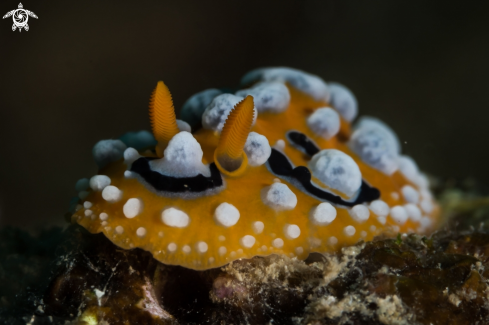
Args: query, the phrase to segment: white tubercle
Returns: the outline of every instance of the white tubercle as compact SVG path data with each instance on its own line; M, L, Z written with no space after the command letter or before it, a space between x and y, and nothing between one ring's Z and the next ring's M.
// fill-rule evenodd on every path
M248 248L250 248L255 244L256 240L253 236L249 235L246 235L240 239L240 243L243 247Z
M280 183L273 183L272 185L265 188L261 191L261 196L263 203L274 209L278 211L283 210L289 210L294 209L297 204L297 197L289 188L286 184Z
M267 161L271 154L271 148L267 138L266 137L255 132L250 132L246 141L244 149L248 159L248 164L253 167L263 165Z
M290 94L288 88L281 82L259 82L248 89L244 89L236 92L237 96L245 97L248 95L253 96L254 104L259 113L265 112L280 113L287 109L290 103Z
M90 178L90 188L94 191L101 191L106 187L110 185L111 181L111 180L108 176L104 175L96 175Z
M255 234L259 234L263 232L264 228L264 223L260 221L255 221L257 222L253 222L252 227L253 230Z
M181 131L191 132L191 128L190 124L182 120L178 119L176 121L178 129Z
M241 96L237 96L230 94L222 94L215 97L207 107L203 113L202 118L202 124L203 128L215 131L220 133L229 114L236 104L237 104L245 98ZM255 114L253 124L256 122L257 112L255 107Z
M415 222L419 222L422 216L421 210L418 207L418 206L412 203L407 203L409 204L404 205L404 207L408 215L409 219Z
M286 224L283 229L285 237L288 239L295 239L299 237L301 232L299 226L292 224Z
M125 164L129 166L135 161L141 157L139 154L139 152L135 149L131 147L128 147L124 152L124 158Z
M326 149L320 151L314 155L308 164L312 174L327 186L343 193L350 197L356 193L360 187L362 182L362 176L359 168L355 161L348 155L336 149Z
M222 226L226 227L230 227L236 224L240 218L240 214L238 209L234 206L228 203L221 203L216 209L214 213L214 217L217 223Z
M272 245L276 248L282 248L284 246L284 242L283 239L279 238L277 238L272 241Z
M123 157L123 153L127 148L125 144L120 140L101 140L94 146L92 151L94 159L99 168L103 168L110 163L117 161Z
M318 205L318 206L313 208L310 213L310 218L311 220L314 224L323 226L328 225L334 220L335 220L337 213L336 209L334 206L327 202L323 202Z
M367 221L370 215L369 209L366 206L358 204L351 208L349 211L350 214L353 219L358 222L362 222Z
M163 211L161 216L163 223L171 227L182 228L187 227L190 221L190 219L188 215L184 212L175 208L168 208Z
M388 204L381 200L375 200L371 202L369 206L370 210L378 216L380 217L384 217L388 215L390 211Z
M405 208L402 206L401 206L398 205L391 208L390 215L393 220L400 225L404 225L408 218L408 214Z
M356 230L354 226L348 225L350 226L345 227L343 230L344 235L348 237L349 237L353 236L356 232Z
M114 203L120 201L122 198L122 191L120 190L115 186L110 185L108 186L107 186L103 189L102 194L103 199L110 203Z
M356 99L353 93L349 89L342 85L338 83L328 83L330 94L330 103L339 113L346 121L351 122L357 116L358 112L358 104Z
M310 129L317 135L327 140L335 136L339 132L340 128L340 118L337 112L331 108L327 107L316 109L307 119L307 124Z
M142 212L143 208L143 203L141 199L137 198L131 198L124 204L123 209L123 211L124 215L128 218L133 218L135 217Z
M210 176L210 168L202 163L203 152L200 145L190 132L182 131L172 138L164 152L163 158L151 160L149 163L152 170L168 176L177 177L193 177L199 174L208 177Z
M402 187L401 192L403 196L404 200L405 200L409 203L417 204L419 200L419 193L416 189L409 185L406 185Z

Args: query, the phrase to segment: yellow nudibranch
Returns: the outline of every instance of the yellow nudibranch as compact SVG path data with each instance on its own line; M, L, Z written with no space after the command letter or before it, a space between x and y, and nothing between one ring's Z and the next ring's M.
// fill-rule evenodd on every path
M93 233L103 232L114 244L126 249L138 247L150 252L161 262L200 270L218 267L237 259L278 254L304 259L312 252L326 252L383 234L394 235L400 232L427 232L437 223L439 209L428 188L428 181L411 158L401 155L399 139L388 126L376 118L364 117L351 126L357 114L357 102L350 90L340 84L325 82L319 77L292 68L262 68L249 73L241 80L243 88L233 93L210 89L194 95L186 102L181 111L182 120L177 120L169 90L163 82L159 81L150 99L150 116L153 134L145 131L127 133L117 140L101 140L92 150L99 170L96 176L79 180L75 186L79 194L72 219Z

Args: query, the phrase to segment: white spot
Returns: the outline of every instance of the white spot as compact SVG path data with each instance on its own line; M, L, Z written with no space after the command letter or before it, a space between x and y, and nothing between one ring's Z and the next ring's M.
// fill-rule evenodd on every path
M356 129L352 134L349 141L349 147L366 163L387 175L390 175L398 169L398 164L399 146L397 138L391 129L377 119L370 118L362 118L357 124Z
M346 121L351 122L357 116L358 112L358 106L357 101L353 93L349 89L342 85L337 83L328 83L329 90L330 94L330 103L339 113Z
M236 224L238 221L240 217L240 213L238 209L234 206L228 203L221 203L216 209L214 215L215 221L220 225L226 227L230 227Z
M128 147L124 152L124 156L125 164L129 166L135 161L141 157L139 154L139 152L135 149L131 147Z
M102 196L107 202L112 203L118 202L118 201L122 199L122 191L121 191L115 186L110 185L106 187L105 187L102 192Z
M284 242L281 238L277 238L272 241L272 245L276 248L282 248L284 246Z
M161 237L165 236L164 235L164 234L161 230L159 233L158 231L158 236Z
M232 258L235 258L236 256L236 252L232 251L230 254L231 259Z
M225 236L220 235L219 238L218 236L219 241L225 241Z
M338 243L338 239L336 237L332 236L331 236L328 241L330 245L336 245Z
M137 198L131 198L124 204L123 209L123 211L124 215L128 218L133 218L135 217L142 212L143 208L143 203L141 199Z
M335 136L339 132L340 128L340 118L337 112L331 108L327 107L316 109L307 119L307 124L310 129L317 135L327 140Z
M387 220L386 221L386 217L377 217L378 222L382 224L383 225L385 225Z
M221 246L218 250L218 251L221 256L226 254L227 250L227 248L223 246Z
M370 212L368 208L366 206L358 204L359 205L356 205L348 211L353 219L358 222L362 222L367 221L370 215Z
M261 82L255 84L249 89L244 89L235 93L238 96L246 97L248 95L253 96L254 104L259 113L265 112L280 113L287 109L290 103L290 94L288 89L282 82Z
M301 247L297 247L296 246L295 251L297 255L302 255L304 251L305 250Z
M102 226L107 226L108 224L108 222L106 221L104 221L102 222L101 223Z
M408 214L405 208L402 206L397 205L392 208L391 207L390 215L393 220L397 223L401 225L402 225L406 222L408 218Z
M127 147L121 140L100 140L93 148L92 153L95 161L99 168L103 168L110 163L117 161L123 157L123 154Z
M215 131L220 133L229 114L236 104L242 101L244 97L232 95L233 94L221 94L213 99L211 103L207 107L204 112L202 116L202 124L203 128ZM256 120L257 115L255 107L255 118L253 124Z
M128 170L127 170L125 171L124 172L124 177L127 178L133 178L133 176L134 176L132 172Z
M177 245L175 243L171 243L169 244L168 244L167 248L169 252L173 253L174 252L177 250Z
M388 205L384 201L380 200L375 200L370 203L369 207L372 212L378 216L383 217L387 216L389 213L390 209Z
M429 217L423 216L420 221L421 226L422 228L426 228L430 227L433 223L433 222Z
M263 245L261 248L262 251L265 252L269 249L268 248L266 245Z
M190 124L182 120L177 119L176 122L180 132L181 131L191 132L191 128Z
M222 93L219 89L208 89L201 92L195 94L188 99L184 104L180 112L180 115L182 119L194 126L200 124L202 119L202 115L204 111L214 98Z
M350 197L356 193L360 187L362 182L362 176L359 168L355 161L348 155L336 149L325 149L315 154L310 161L308 165L313 175L319 179L323 183L327 186L343 193Z
M277 140L273 147L275 149L279 151L283 151L285 148L286 143L285 142L283 139L278 139L280 140Z
M405 200L409 203L412 203L417 204L419 200L419 195L418 191L411 186L410 185L406 185L402 187L401 192L403 196L404 200Z
M189 245L185 245L184 247L183 245L182 251L187 254L189 254L191 251L191 247Z
M355 227L350 225L346 227L343 230L344 235L350 237L354 235L356 231Z
M261 198L263 203L274 209L278 211L285 210L291 210L295 208L297 204L297 197L289 188L286 184L280 183L275 183L265 188L261 192Z
M360 235L362 235L360 236L364 238L367 237L367 232L365 231L361 231Z
M433 211L434 207L434 205L431 199L423 199L420 204L421 209L426 213L431 213Z
M299 237L301 232L299 226L292 224L286 224L283 229L285 236L288 239L294 239Z
M404 206L410 220L416 222L420 221L420 220L422 216L421 210L415 204L409 203L405 205Z
M210 168L202 163L203 152L200 145L196 140L191 133L185 131L181 131L172 138L164 151L164 155L163 158L151 160L149 163L151 169L165 175L175 177L193 177L202 174L203 176L210 177Z
M196 248L197 246L197 251L201 253L203 253L207 252L208 248L208 246L206 242L201 241L197 243Z
M315 224L324 226L330 224L336 218L337 214L337 212L334 206L327 202L323 202L318 205L318 206L311 209L310 216L311 221Z
M311 247L314 248L315 248L320 246L322 242L321 239L312 237L308 239Z
M253 230L255 234L259 234L263 232L264 228L264 223L260 221L255 221L257 222L253 222L252 227Z
M115 232L120 235L121 234L123 234L124 230L125 229L121 226L117 226L115 229Z
M143 237L147 234L147 230L143 227L139 227L136 231L137 236L139 237Z
M399 170L403 175L406 179L414 183L416 183L416 181L419 175L419 171L418 167L416 163L411 157L407 156L401 155L398 160Z
M90 186L93 191L101 191L106 187L110 185L111 181L111 180L108 176L104 175L94 175L90 180Z
M162 214L161 218L163 222L167 225L171 227L183 228L188 226L190 219L188 215L184 212L180 210L173 208L168 208L163 211Z
M84 213L86 217L90 217L93 213L93 211L88 209L84 211Z
M92 207L93 205L91 202L87 201L85 201L83 205L85 209L88 209Z
M397 201L398 199L399 201L399 194L396 192L391 192L391 198Z
M77 192L84 191L88 190L89 186L89 180L87 178L83 178L78 180L75 185L75 188Z
M371 225L369 229L370 229L371 232L375 232L377 228L376 227L375 225Z
M103 221L107 220L108 218L108 214L106 213L100 213L99 218Z
M258 166L262 165L267 161L271 154L271 148L268 141L266 137L255 132L250 132L246 141L245 145L244 150L247 156L249 165L252 166Z
M240 239L240 243L243 247L247 248L251 248L255 243L256 239L252 236L250 235L246 235Z
M262 68L254 70L246 74L241 80L241 84L246 85L259 80L268 81L286 82L295 88L300 90L313 97L315 100L320 101L328 102L330 98L328 87L326 83L319 77L296 69L284 67L270 67L266 68Z
M215 258L214 257L210 257L208 260L209 265L210 264L213 264L215 260Z

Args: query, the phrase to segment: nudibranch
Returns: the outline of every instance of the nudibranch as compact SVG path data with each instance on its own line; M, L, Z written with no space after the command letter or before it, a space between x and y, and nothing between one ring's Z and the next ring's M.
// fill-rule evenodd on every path
M413 159L402 155L399 139L390 127L374 117L362 117L352 125L357 116L358 104L352 92L341 84L324 81L319 77L292 68L263 68L248 73L241 81L242 88L233 92L211 89L195 94L184 105L181 111L181 121L177 119L170 92L163 82L158 82L150 100L149 110L152 130L128 133L117 139L99 141L93 148L93 154L99 169L98 175L77 181L78 198L72 219L93 233L103 232L113 243L125 249L138 248L151 252L156 259L164 263L200 270L218 267L237 259L278 254L304 259L312 252L328 252L378 235L428 231L438 222L439 208L430 192L427 177L419 171Z

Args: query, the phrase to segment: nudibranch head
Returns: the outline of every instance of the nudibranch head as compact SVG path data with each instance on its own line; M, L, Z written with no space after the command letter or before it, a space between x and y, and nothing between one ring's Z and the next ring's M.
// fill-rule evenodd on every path
M233 94L212 88L192 96L183 107L180 115L187 121L177 120L169 90L162 82L158 83L150 102L150 116L153 134L146 131L129 133L116 140L102 140L94 146L93 153L99 170L96 176L78 181L79 202L72 219L93 233L103 232L114 244L126 249L138 247L148 251L159 261L195 269L207 269L221 266L234 260L260 255L281 254L304 259L312 252L326 252L382 234L394 235L400 232L426 232L436 224L439 210L428 188L428 181L411 158L401 155L400 143L395 133L385 124L376 118L364 117L350 127L358 112L357 101L351 91L338 83L326 83L321 78L298 70L286 68L263 68L251 72L242 79L243 88Z

